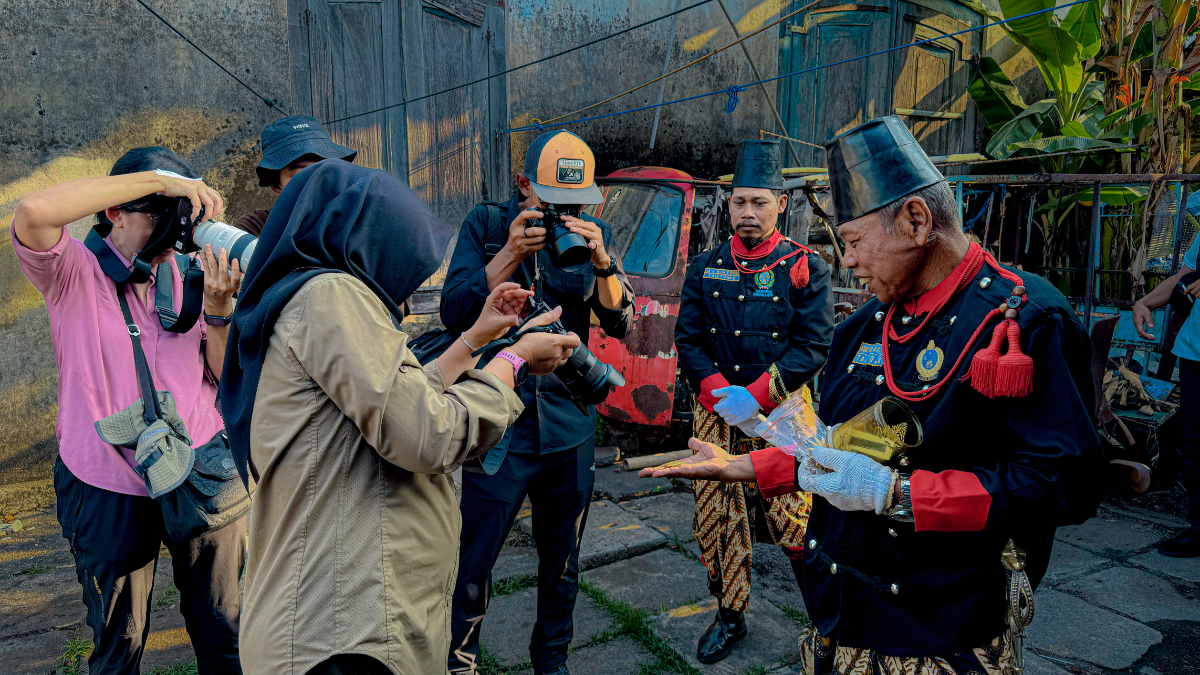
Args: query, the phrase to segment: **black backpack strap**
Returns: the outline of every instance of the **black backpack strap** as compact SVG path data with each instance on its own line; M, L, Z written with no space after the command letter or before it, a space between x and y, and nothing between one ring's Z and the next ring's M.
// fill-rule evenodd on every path
M131 338L139 387L143 400L144 406L143 419L148 426L157 420L162 418L152 378L140 340L141 330L133 320L126 295L127 286L123 284L116 284L117 295L127 328L127 331Z
M175 333L186 333L196 324L203 307L203 270L194 259L186 255L176 254L175 259L182 276L182 305L178 313L174 311L173 288L169 264L160 264L157 273L155 301L161 325L165 330Z
M499 204L495 202L484 202L480 204L486 209L487 219L484 232L484 249L486 258L489 262L503 247L507 241L503 220L503 216Z

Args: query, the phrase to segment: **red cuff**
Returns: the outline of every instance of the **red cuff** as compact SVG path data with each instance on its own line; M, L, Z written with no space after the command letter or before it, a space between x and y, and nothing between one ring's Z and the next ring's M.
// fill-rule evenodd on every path
M759 491L764 497L775 497L799 491L796 472L796 461L794 457L778 447L771 447L760 450L749 452L750 460L753 466Z
M771 401L770 392L770 386L771 376L769 371L764 373L752 383L745 387L757 401L765 414L770 414L777 405Z
M918 470L914 471L910 479L910 492L916 531L940 531L944 532L981 531L985 527L992 499L975 473L952 470L936 473Z
M728 380L719 372L704 378L701 382L701 391L698 398L701 405L712 414L713 406L720 400L712 394L713 390L729 386Z

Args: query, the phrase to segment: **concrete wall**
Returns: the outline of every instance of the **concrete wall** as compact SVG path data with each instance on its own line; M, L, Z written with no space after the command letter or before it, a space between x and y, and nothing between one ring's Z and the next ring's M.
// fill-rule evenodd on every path
M253 168L259 159L258 138L263 127L278 116L132 0L5 0L0 40L0 127L4 130L0 153L0 439L0 484L46 478L56 450L54 435L57 378L45 305L17 267L8 232L13 210L21 195L67 179L106 174L116 158L129 148L145 145L166 145L183 155L225 196L228 219L273 202L273 195L258 187ZM285 110L289 104L286 0L150 0L153 7L211 55ZM89 218L71 225L72 236L82 238L94 220Z
M660 75L668 52L672 69L737 39L719 5L715 2L678 14L674 40L668 45L672 19L667 19L508 76L511 126L525 125L535 118L546 120L596 102ZM585 139L596 154L599 176L630 165L659 165L682 169L701 179L732 172L736 147L741 139L758 137L759 130L776 131L773 118L758 87L739 94L740 103L732 114L725 115L726 94L663 108L654 149L648 147L655 113L651 110L565 127ZM690 4L694 0L507 0L507 67L523 64ZM739 46L732 48L665 80L664 101L754 81L754 74ZM724 0L743 35L779 18L779 0ZM771 28L745 42L763 77L776 75L778 52L778 28ZM658 83L584 113L589 116L657 103ZM514 174L521 171L526 149L538 131L514 134L511 153ZM773 100L775 85L766 86Z

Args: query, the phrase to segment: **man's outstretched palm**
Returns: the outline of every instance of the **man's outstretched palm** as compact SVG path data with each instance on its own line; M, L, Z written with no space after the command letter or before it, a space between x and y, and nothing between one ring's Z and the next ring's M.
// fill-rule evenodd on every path
M693 438L688 443L689 447L695 454L689 458L673 461L658 467L642 469L639 473L639 477L675 477L726 482L753 482L755 478L754 471L748 455L737 456L731 455L716 445Z

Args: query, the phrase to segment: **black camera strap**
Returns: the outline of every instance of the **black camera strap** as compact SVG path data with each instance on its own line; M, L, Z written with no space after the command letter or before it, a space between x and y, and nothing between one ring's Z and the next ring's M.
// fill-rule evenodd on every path
M144 283L149 280L151 264L149 260L142 259L138 253L132 261L133 269L129 268L121 258L105 240L97 230L93 228L85 238L84 244L97 258L102 270L119 285L124 284L137 284Z
M160 264L157 272L155 300L156 308L162 327L169 332L178 333L186 333L195 325L201 314L203 302L204 273L198 262L188 255L175 254L175 261L180 270L182 281L182 300L179 312L174 311L173 286L169 264Z
M116 286L118 298L128 333L131 338L139 388L144 402L143 419L148 426L162 417L152 377L141 343L140 337L141 333L140 328L133 320L126 295L128 285L118 283Z

